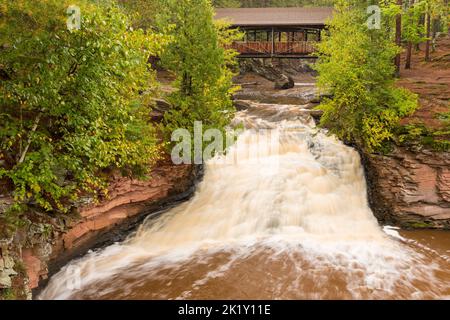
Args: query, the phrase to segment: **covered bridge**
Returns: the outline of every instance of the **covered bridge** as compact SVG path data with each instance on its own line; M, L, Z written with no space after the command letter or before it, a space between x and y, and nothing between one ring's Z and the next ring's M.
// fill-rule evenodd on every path
M241 55L241 57L290 57L294 58L303 57L307 57L314 52L314 46L316 42L320 41L320 33L325 28L326 20L332 16L333 8L323 7L306 7L304 8L244 8L216 9L216 19L223 19L229 22L233 27L238 28L245 32L244 40L233 43L233 48L237 50Z

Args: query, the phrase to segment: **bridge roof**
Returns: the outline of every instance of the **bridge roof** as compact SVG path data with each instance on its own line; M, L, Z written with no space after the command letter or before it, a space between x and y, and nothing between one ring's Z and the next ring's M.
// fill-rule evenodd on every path
M326 20L332 16L333 8L327 7L292 7L288 8L236 8L216 9L216 19L224 19L230 22L233 26L242 27L252 27L285 26L312 26L325 25Z

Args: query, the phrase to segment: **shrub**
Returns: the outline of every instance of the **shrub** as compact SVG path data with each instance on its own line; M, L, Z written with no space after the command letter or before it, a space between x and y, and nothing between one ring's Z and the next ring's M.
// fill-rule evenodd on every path
M403 89L395 88L394 77L395 68L393 63L394 57L400 49L393 43L387 26L383 26L380 30L369 30L366 24L365 6L358 1L350 0L339 0L336 6L336 12L330 24L328 34L324 34L323 41L318 46L318 55L319 59L316 67L319 73L318 85L321 90L331 94L334 98L325 100L319 107L325 111L320 124L327 127L340 138L357 143L363 146L369 151L374 151L393 138L393 130L398 124L401 118L414 112L417 106L417 96Z
M234 91L232 82L235 51L225 49L226 44L239 37L239 33L227 30L223 23L215 23L213 17L213 10L208 0L162 0L161 8L165 8L157 17L158 27L171 37L171 43L163 53L161 57L163 65L177 77L174 85L177 90L169 96L169 100L175 106L164 117L164 130L168 138L173 131L180 128L187 129L193 134L195 121L202 121L204 131L213 128L224 131L234 115L234 111L231 96Z
M91 1L76 1L82 13L81 29L69 31L66 26L68 1L54 0L33 1L19 0L7 0L0 8L5 23L0 25L0 42L3 46L0 57L0 66L3 76L0 86L0 161L0 178L8 179L14 187L14 195L17 201L34 203L47 210L64 210L84 192L95 193L105 185L106 177L103 170L118 168L125 174L142 174L159 155L154 136L154 131L148 121L148 112L141 103L139 93L153 81L153 76L147 65L148 56L157 52L164 39L129 28L127 17L111 3L93 5Z

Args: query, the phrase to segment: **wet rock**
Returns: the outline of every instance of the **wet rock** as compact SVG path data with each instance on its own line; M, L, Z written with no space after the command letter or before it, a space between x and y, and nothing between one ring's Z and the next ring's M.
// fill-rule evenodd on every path
M236 109L236 110L240 111L249 109L251 107L251 103L249 101L243 100L234 100L233 102Z
M0 256L0 288L10 288L12 285L12 281L11 277L12 277L18 274L17 273L13 268L15 264L13 259L12 258L8 256L4 256L2 259Z
M275 89L280 90L286 90L294 87L295 85L294 81L292 78L292 77L282 74L279 79L278 78L275 82Z
M245 72L254 72L259 75L270 81L275 82L275 89L282 90L293 88L295 85L294 81L291 76L284 74L281 70L281 68L277 68L261 59L246 59L243 61L241 61L241 69Z
M9 275L4 272L0 272L0 288L4 289L5 288L11 288L12 284L12 281Z
M31 248L23 248L21 257L29 280L27 284L28 288L34 290L37 294L39 285L45 285L46 279L57 271L69 261L85 253L90 249L98 248L116 242L124 240L143 220L151 214L157 215L162 213L165 209L192 196L195 189L195 184L202 175L200 167L188 165L173 165L169 159L152 170L148 180L137 180L112 173L108 194L108 198L98 202L93 202L77 208L77 219L67 220L67 227L54 238L51 243L42 243Z
M310 115L312 117L316 119L316 118L320 119L323 115L323 110L316 110L306 109L302 109L303 112Z
M164 117L165 113L172 108L172 105L168 102L162 99L154 99L155 106L153 107L151 112L150 115L153 121L157 122L161 122Z
M331 99L333 96L329 94L319 94L321 95L316 95L310 99L311 104L312 103L316 103L318 104L320 103L325 99Z
M437 152L430 150L414 150L397 147L390 155L369 154L363 153L363 161L366 171L369 199L372 208L377 218L384 223L396 224L402 227L450 229L450 153Z

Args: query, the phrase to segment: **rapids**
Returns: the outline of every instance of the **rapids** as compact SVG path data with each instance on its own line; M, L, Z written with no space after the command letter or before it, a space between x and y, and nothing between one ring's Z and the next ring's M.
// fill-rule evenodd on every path
M298 106L253 103L250 108L237 114L234 125L242 124L245 129L234 146L225 155L217 156L206 163L204 177L194 197L156 219L148 219L128 240L88 254L82 258L72 262L55 275L40 295L39 299L384 299L429 299L450 297L450 244L435 248L412 234L379 225L368 205L365 179L359 153L316 127L312 118Z

